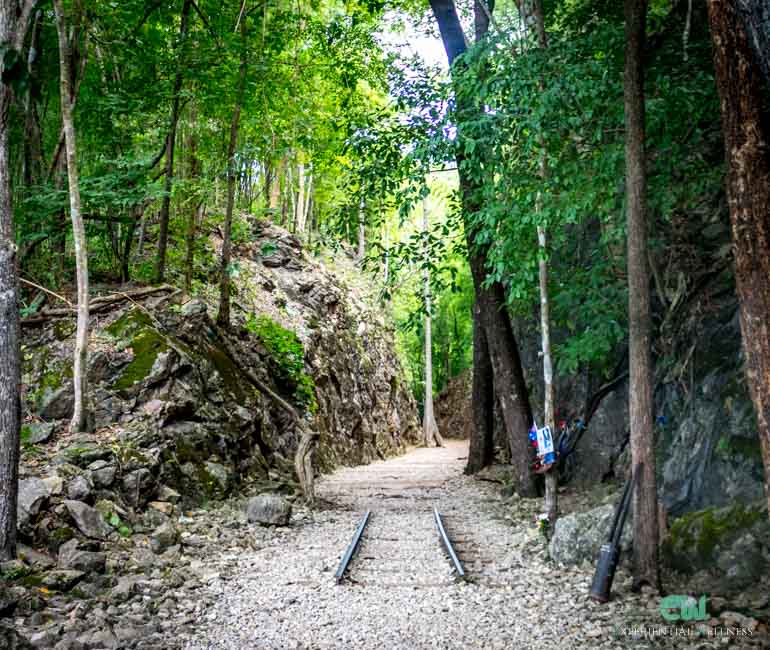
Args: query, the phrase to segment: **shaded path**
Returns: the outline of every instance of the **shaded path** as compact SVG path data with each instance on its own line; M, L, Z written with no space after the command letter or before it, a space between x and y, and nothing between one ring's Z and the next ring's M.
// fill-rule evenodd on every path
M450 441L443 449L416 449L402 457L341 470L318 481L318 494L336 505L331 510L296 512L291 528L268 536L263 548L240 557L229 574L212 581L207 588L215 603L196 623L196 635L185 643L187 648L324 649L352 648L398 650L496 648L625 648L650 646L644 642L637 644L612 632L624 624L618 615L652 610L640 597L627 595L606 607L597 607L586 598L591 576L589 571L557 569L544 559L544 545L530 521L510 522L512 506L499 499L491 485L463 476L468 443ZM438 540L431 513L434 504L442 511L472 580L466 583L456 581ZM349 580L337 587L332 576L364 510L374 511L363 544L352 566Z

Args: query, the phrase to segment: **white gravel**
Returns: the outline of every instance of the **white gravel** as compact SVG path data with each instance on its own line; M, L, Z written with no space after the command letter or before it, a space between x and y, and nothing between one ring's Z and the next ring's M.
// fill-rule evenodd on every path
M181 640L187 649L385 649L390 650L453 649L651 648L649 640L636 641L627 633L635 624L661 625L657 598L628 592L628 579L621 573L616 580L617 595L611 604L600 607L587 599L592 569L559 569L546 559L544 543L531 523L536 502L519 501L517 507L497 497L494 485L462 476L468 443L449 441L443 449L417 449L402 457L340 471L319 481L318 494L335 505L332 509L296 512L290 527L259 535L259 549L242 555L204 588L204 597L216 604L203 611L193 625L195 635ZM441 548L432 517L433 505L439 506L471 581L458 583ZM374 511L361 548L352 565L349 579L337 586L333 575L365 509ZM725 647L726 643L710 640L666 640L662 643L679 648Z

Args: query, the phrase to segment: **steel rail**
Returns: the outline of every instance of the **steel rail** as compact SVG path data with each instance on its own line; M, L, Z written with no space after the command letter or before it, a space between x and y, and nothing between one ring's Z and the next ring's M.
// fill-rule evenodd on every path
M465 579L465 572L461 562L458 557L454 549L444 526L443 520L442 516L436 507L434 507L434 517L436 525L444 547L452 562L459 578Z
M345 553L335 574L335 579L337 584L340 584L349 565L358 548L365 529L371 515L371 511L366 511Z

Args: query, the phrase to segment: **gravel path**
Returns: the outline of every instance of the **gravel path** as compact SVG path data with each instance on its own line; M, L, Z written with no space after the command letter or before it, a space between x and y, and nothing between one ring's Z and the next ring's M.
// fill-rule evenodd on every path
M451 441L442 449L417 449L404 456L338 472L319 481L318 494L335 505L331 509L296 512L290 528L259 537L261 548L234 559L228 572L217 572L201 593L203 600L214 602L193 622L194 636L183 639L185 649L244 648L261 650L342 648L404 650L439 649L648 648L650 641L635 641L623 631L633 624L660 624L657 599L628 592L628 579L621 573L616 580L617 595L611 604L599 607L587 599L591 570L557 568L545 558L545 545L524 512L531 516L539 503L527 500L513 516L510 502L501 500L492 485L462 475L467 455L467 443ZM438 541L431 512L434 504L442 512L471 580L458 583ZM353 562L348 580L338 587L333 575L360 519L366 509L374 511L359 553ZM675 647L708 648L728 645L714 640L680 642Z

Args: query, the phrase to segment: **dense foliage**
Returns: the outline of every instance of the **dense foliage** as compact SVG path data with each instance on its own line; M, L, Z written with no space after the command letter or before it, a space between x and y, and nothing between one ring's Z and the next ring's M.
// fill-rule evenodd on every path
M381 44L386 22L412 14L423 27L431 23L423 3L314 2L310 3L147 3L135 0L119 3L66 4L72 31L80 173L92 279L98 283L153 281L160 209L166 190L167 140L174 101L180 101L170 200L170 242L166 278L198 292L216 275L226 197L227 135L235 98L241 44L237 26L246 20L247 88L236 154L237 182L233 243L249 240L253 218L269 218L298 233L313 249L357 246L363 265L382 286L381 300L392 305L416 395L423 394L423 270L431 272L435 390L471 364L473 295L453 167L453 147L460 128L466 166L481 188L481 209L474 224L476 244L489 244L488 277L506 285L510 309L525 329L537 320L537 224L546 226L549 237L550 286L558 371L572 374L588 366L605 373L614 366L627 336L623 172L623 20L621 3L547 2L549 50L534 48L523 34L515 6L498 5L490 34L467 51L453 85L445 72ZM715 89L704 9L660 1L651 6L648 29L647 117L653 254L659 300L678 289L663 254L679 217L700 209L718 193L722 173ZM74 278L58 96L58 56L52 10L43 4L26 43L34 52L14 110L12 141L16 218L22 278L41 286L64 291ZM40 307L41 293L26 286L24 315ZM423 196L429 195L430 229L419 227ZM459 102L474 109L467 114L456 109ZM237 260L227 270L238 274Z

